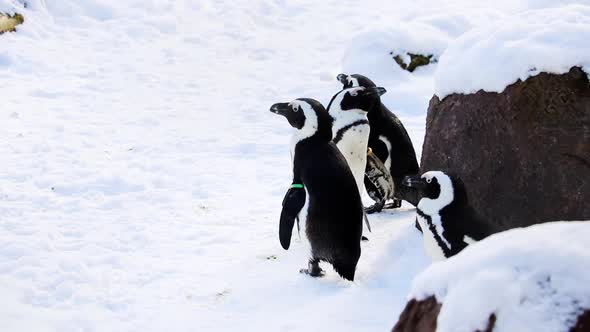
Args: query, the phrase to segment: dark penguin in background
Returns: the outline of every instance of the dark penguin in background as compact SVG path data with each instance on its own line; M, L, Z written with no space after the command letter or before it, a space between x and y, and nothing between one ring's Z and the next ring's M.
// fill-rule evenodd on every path
M335 271L348 280L354 280L356 266L361 254L360 246L362 229L363 207L354 177L344 158L332 140L332 118L319 102L312 99L300 98L288 103L277 103L270 108L271 112L284 116L295 129L291 144L293 167L293 182L283 201L283 207L280 218L279 236L282 247L287 250L290 245L292 230L296 219L300 217L305 223L305 234L311 245L311 255L308 268L300 271L315 277L324 275L318 263L324 261L331 263Z
M385 207L385 200L377 201L375 205L367 209L367 213L378 212L383 208L395 208L401 206L401 200L405 200L415 206L418 204L419 198L417 191L413 188L405 187L401 185L405 176L419 174L419 168L415 152L410 138L405 128L397 116L393 113L379 100L368 112L367 116L370 124L370 133L368 145L377 156L389 170L394 182L396 191L394 203ZM355 74L352 75L340 74L336 77L343 85L344 89L352 87L359 86L368 88L372 88L376 87L375 83L363 75Z
M496 227L481 219L473 208L469 205L464 184L457 178L440 171L429 171L420 176L409 176L404 179L403 185L418 189L422 197L417 206L417 220L423 233L425 250L434 261L442 260L457 254L471 243L481 240L490 235L499 231Z

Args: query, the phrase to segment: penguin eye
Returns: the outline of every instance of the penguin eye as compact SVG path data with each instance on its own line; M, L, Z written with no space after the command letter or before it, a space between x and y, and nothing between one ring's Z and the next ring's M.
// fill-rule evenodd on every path
M350 90L349 94L354 97L358 95L357 91L355 90L351 91Z
M293 108L293 112L298 112L299 110L299 106L298 105L294 105Z
M432 179L431 178L427 178L426 181L427 183L431 183Z

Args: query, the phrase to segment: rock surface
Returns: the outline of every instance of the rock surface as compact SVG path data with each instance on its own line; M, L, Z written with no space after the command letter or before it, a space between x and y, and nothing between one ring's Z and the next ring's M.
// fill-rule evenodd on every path
M543 73L508 86L502 93L478 92L470 95L454 94L448 96L441 101L436 96L431 99L427 116L426 132L421 163L421 172L432 170L443 170L458 175L465 183L471 205L484 217L504 229L557 220L586 220L590 219L590 163L590 86L587 75L579 67L573 67L568 73L560 75Z
M436 330L436 321L441 308L441 304L437 302L436 298L433 295L427 298L419 301L415 299L411 299L407 304L400 316L398 321L392 331L395 332L427 332Z
M398 321L393 328L391 332L432 332L436 331L437 325L437 319L443 304L438 303L434 295L422 300L411 299L407 304L400 316ZM590 310L585 310L578 318L577 322L570 330L570 332L590 332ZM495 314L491 313L489 317L487 327L483 330L479 330L474 332L493 332L497 318Z
M437 324L437 320L442 304L438 303L434 295L422 300L411 299L407 304L405 308L402 312L398 321L391 332L432 332L436 331ZM475 332L492 332L496 321L496 316L492 313L489 318L488 324L485 330Z

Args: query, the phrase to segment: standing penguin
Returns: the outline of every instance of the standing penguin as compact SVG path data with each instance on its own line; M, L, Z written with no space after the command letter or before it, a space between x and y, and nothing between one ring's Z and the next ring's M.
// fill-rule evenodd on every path
M367 152L370 133L370 128L367 113L375 104L380 102L379 96L386 92L385 88L377 87L368 88L362 87L354 87L352 88L344 89L333 96L327 108L328 112L333 119L333 141L344 156L355 178L360 194L364 189L364 177L367 158Z
M389 170L396 187L395 197L397 198L392 205L385 206L385 208L395 208L401 206L401 200L405 200L415 206L418 202L419 198L415 189L401 186L404 177L410 175L418 174L419 170L417 159L411 140L405 128L397 116L393 113L379 100L368 111L368 120L370 124L370 133L368 145ZM376 87L375 83L363 75L355 74L352 75L340 74L336 77L343 85L344 89L358 86L368 88L372 88ZM382 202L377 202L375 205L367 209L367 213L379 212L383 206Z
M296 129L292 139L291 146L293 165L293 182L283 201L283 207L280 218L279 235L282 248L289 249L292 231L295 221L300 215L305 222L305 233L311 245L311 256L308 267L300 271L315 277L323 276L323 272L319 265L322 260L332 264L336 272L346 279L354 280L356 266L361 254L360 244L362 229L363 208L360 196L352 173L340 151L332 142L332 119L320 103L312 99L300 98L291 102L274 104L269 111L286 117L292 127Z
M419 190L421 198L417 206L417 213L416 217L424 237L424 245L427 252L434 261L442 260L457 254L468 245L499 231L495 227L479 217L476 212L468 203L467 194L463 183L457 178L440 171L428 171L421 176L409 176L404 179L403 185Z

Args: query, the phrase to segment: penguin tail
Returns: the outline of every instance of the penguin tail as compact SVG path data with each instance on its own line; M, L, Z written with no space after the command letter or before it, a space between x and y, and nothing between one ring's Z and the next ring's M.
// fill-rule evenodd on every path
M343 262L344 261L339 261L332 263L334 270L343 278L347 280L354 281L355 274L356 270L356 264L358 260L359 259L356 260Z

